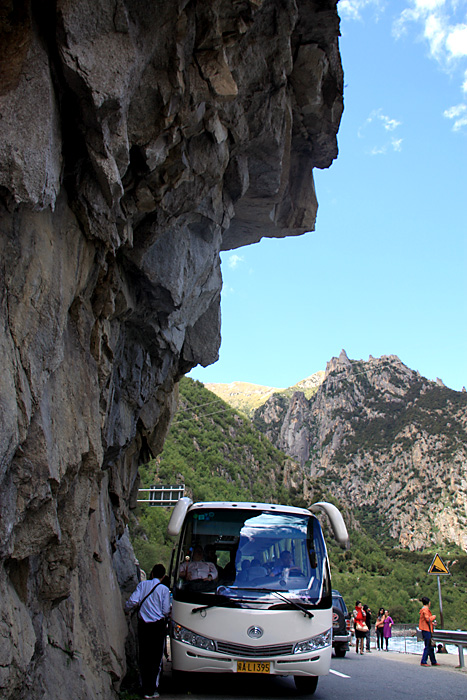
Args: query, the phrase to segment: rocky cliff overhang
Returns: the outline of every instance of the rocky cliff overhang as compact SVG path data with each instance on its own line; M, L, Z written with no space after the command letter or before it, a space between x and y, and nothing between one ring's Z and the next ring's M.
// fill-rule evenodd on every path
M159 452L176 402L175 384L191 367L216 361L220 339L220 251L256 242L263 236L282 237L314 229L316 206L312 170L329 166L337 154L336 135L342 111L343 80L338 47L339 23L334 0L183 0L139 2L132 0L46 0L5 0L0 11L0 209L1 213L0 450L0 691L4 698L63 698L63 683L74 698L112 698L125 669L126 622L123 616L121 590L129 573L122 551L123 533L136 488L138 463Z

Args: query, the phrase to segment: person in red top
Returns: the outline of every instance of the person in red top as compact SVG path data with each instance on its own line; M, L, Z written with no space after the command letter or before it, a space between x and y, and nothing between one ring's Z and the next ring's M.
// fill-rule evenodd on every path
M422 597L421 600L423 606L420 612L419 630L420 628L425 644L424 650L422 655L421 666L428 666L427 660L429 655L432 666L433 665L437 665L434 649L431 644L431 640L433 631L433 624L436 618L436 615L432 615L429 607L430 605L430 600L426 597Z
M356 652L362 654L364 653L364 646L366 635L368 628L366 624L366 615L362 605L361 601L356 601L355 609L353 615L354 619L354 623L356 642Z

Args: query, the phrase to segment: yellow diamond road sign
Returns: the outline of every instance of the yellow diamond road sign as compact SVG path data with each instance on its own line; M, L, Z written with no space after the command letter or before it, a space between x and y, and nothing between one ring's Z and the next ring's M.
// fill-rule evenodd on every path
M441 559L437 553L434 558L428 571L428 574L443 575L451 575L447 567Z

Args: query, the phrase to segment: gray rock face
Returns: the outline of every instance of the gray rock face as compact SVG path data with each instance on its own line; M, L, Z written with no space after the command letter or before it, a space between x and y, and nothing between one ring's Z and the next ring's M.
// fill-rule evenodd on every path
M220 341L220 251L256 242L263 236L288 236L314 229L316 206L312 168L329 166L337 154L336 135L342 110L342 73L338 49L339 23L334 0L265 0L137 3L132 0L61 0L47 5L10 2L0 10L0 315L0 513L0 690L3 698L63 699L63 683L75 699L113 698L125 670L127 624L122 611L122 594L132 583L122 539L138 483L137 464L160 451L176 402L176 381L193 366L215 362Z

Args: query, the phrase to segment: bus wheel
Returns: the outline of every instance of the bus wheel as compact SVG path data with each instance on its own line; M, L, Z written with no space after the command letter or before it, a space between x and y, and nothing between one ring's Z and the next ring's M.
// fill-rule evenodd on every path
M294 680L297 691L301 694L312 695L316 690L318 682L318 676L294 676Z
M335 656L341 658L345 657L346 653L346 650L341 648L342 647L336 647L334 650Z

